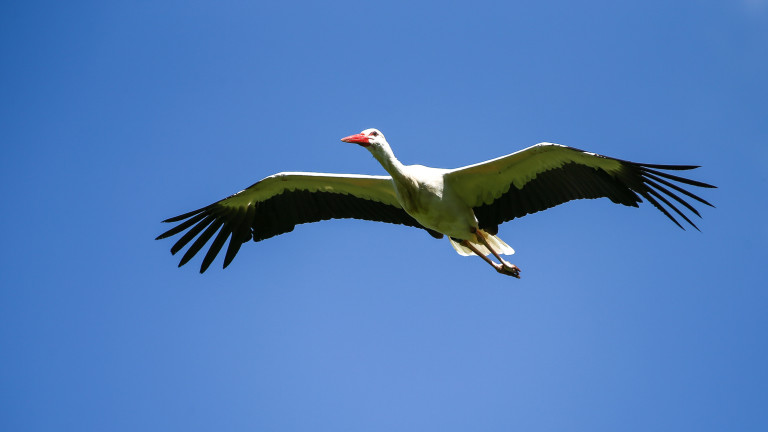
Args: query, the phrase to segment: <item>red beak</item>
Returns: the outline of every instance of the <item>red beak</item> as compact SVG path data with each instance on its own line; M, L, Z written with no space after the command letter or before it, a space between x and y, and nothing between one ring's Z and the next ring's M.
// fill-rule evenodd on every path
M357 133L359 134L351 135L341 139L341 141L349 143L355 143L363 146L367 146L371 144L369 138L361 133Z

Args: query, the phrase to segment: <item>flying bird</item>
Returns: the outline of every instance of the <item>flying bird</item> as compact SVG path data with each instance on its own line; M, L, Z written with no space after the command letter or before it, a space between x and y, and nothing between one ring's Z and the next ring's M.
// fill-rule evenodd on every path
M282 172L268 177L235 194L204 207L163 221L178 224L156 238L162 239L183 233L170 250L175 254L192 242L180 260L179 267L188 262L213 238L200 267L201 274L207 269L229 239L222 268L230 264L244 242L251 240L258 242L293 230L295 225L337 218L351 218L399 224L422 229L437 239L447 236L455 250L463 256L477 255L502 274L520 278L520 269L500 256L513 254L514 250L497 236L499 224L573 200L606 197L614 203L635 207L645 199L680 227L684 228L675 215L698 230L697 226L670 199L700 218L699 212L684 198L689 198L709 206L713 205L685 189L680 184L711 189L715 186L671 174L665 171L691 170L699 166L642 164L609 157L554 143L541 143L511 154L487 161L454 169L433 168L420 165L403 165L395 156L383 134L378 129L366 129L360 133L342 138L343 142L357 144L367 149L390 175L386 176L300 172Z

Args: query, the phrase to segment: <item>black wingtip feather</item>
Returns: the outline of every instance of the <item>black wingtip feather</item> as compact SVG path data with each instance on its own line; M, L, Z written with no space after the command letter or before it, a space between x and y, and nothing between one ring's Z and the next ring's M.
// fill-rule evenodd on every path
M673 210L687 222L692 226L699 231L699 229L690 219L668 200L662 195L653 189L649 188L649 193L650 193L660 200L670 208Z
M686 230L667 210L646 191L638 191L641 195L645 197L648 201L664 214L671 220L680 228Z
M204 219L199 222L188 231L172 246L171 251L172 255L174 255L184 247L190 241L195 237L207 226L214 220L214 215L207 215Z
M212 243L207 252L201 264L200 273L203 273L208 268L220 251L222 247L231 233L231 231L229 228L230 223L225 223Z
M185 230L206 216L206 213L199 213L191 218L159 235L156 240L167 238L172 236Z
M645 182L650 186L658 190L671 197L683 205L696 215L701 218L702 217L698 210L686 201L673 192L665 188L660 184L656 182L646 175L645 178ZM665 181L661 179L657 179L668 186L669 186L678 191L682 192L686 194L690 194L690 193L681 188L680 188L675 185Z
M185 213L184 214L169 218L162 221L162 223L168 223L177 222L188 218L194 215L210 208L210 206L205 206L207 207L200 208L196 210Z
M684 194L702 203L711 207L715 207L715 206L702 198L688 191L653 174L647 172L643 172L643 176L646 180L651 179L655 180Z
M655 170L654 169L642 168L641 171L651 173L660 176L682 183L694 186L706 188L716 188L716 186L709 184L674 175Z
M239 239L235 237L234 232L231 238L230 236L230 240L228 248L226 252L225 257L222 268L226 269L233 260L240 248L244 242Z
M224 260L222 268L225 269L232 261L242 245L245 242L250 238L250 229L248 221L252 219L256 209L250 205L247 209L239 211L239 215L233 224L232 233L227 250L225 254Z
M199 251L208 241L213 235L221 226L224 222L220 220L214 220L207 228L195 241L188 249L183 256L180 262L180 265L186 264L190 259L196 255Z
M690 170L699 168L702 166L694 165L672 165L656 164L634 163L634 165L655 169L674 170Z

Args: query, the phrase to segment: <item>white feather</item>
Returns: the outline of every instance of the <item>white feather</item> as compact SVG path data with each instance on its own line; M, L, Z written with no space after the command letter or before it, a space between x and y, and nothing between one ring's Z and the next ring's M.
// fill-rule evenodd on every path
M511 255L515 253L514 249L512 248L497 236L488 234L486 233L485 235L488 242L495 251L503 255ZM449 241L458 254L464 256L471 256L476 255L471 249L458 243L449 237ZM480 252L486 256L491 255L491 253L485 245L475 240L467 240Z

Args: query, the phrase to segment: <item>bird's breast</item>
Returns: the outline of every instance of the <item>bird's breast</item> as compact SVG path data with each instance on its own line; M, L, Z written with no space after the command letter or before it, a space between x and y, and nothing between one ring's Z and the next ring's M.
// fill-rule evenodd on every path
M445 188L441 178L438 180L420 181L412 179L407 179L399 181L395 180L395 188L399 202L405 211L417 220L422 225L443 234L458 238L470 238L472 230L477 227L477 221L471 208L461 201L458 196Z

